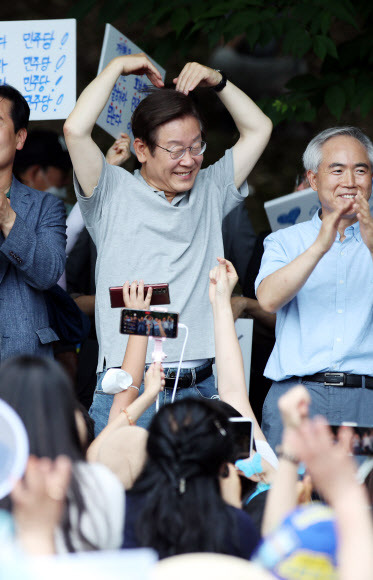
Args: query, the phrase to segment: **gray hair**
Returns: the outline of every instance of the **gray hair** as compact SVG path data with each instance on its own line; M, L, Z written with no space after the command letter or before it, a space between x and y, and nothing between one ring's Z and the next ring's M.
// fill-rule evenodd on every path
M357 127L345 126L347 127L336 127L324 130L313 138L308 145L303 155L303 163L306 171L310 170L314 173L317 173L320 164L322 160L322 147L326 141L334 137L343 135L352 137L358 140L366 149L369 159L371 167L373 168L373 145L370 139Z

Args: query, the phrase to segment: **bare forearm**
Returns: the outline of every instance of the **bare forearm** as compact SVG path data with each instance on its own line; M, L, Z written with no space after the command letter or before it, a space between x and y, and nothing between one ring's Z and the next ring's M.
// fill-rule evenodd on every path
M146 356L148 341L148 337L138 336L129 336L129 338L124 358L122 363L121 368L130 374L133 380L133 385L140 387L143 379Z
M127 409L131 403L132 403L137 399L138 395L138 390L130 386L128 389L119 393L115 394L113 400L108 419L108 424L112 424L113 421L117 418L120 413L122 409Z
M252 100L240 89L228 80L226 86L221 92L217 93L220 99L231 115L241 136L243 136L249 133L255 133L259 135L263 141L267 142L272 128L272 122Z
M373 527L369 505L363 489L357 487L351 492L333 503L336 516L339 540L339 576L340 580L349 580L352 578L359 578L359 580L367 580L371 578L373 567Z
M227 304L223 307L215 305L213 306L215 339L216 363L218 379L218 387L220 398L235 408L244 416L252 419L254 426L254 437L258 439L265 439L250 404L246 388L243 362L241 350L238 340L230 304L227 300Z
M266 502L261 531L263 536L267 535L277 528L287 514L296 507L297 503L296 487L297 479L297 466L285 459L280 459L279 462L277 472L272 483Z
M56 553L54 539L53 531L44 533L36 529L29 532L23 532L20 530L17 534L17 538L20 545L24 551L28 556L41 556L52 555Z
M239 139L233 148L233 156L235 183L236 187L240 187L247 177L258 160L269 140L272 129L272 124L270 120L252 100L242 91L237 87L228 81L226 86L218 95L221 100L231 115L235 123L240 135Z
M143 378L148 340L148 337L136 336L129 336L129 338L124 358L122 363L121 368L127 372L132 376L132 384L137 387L140 388ZM137 397L138 393L137 389L131 387L126 391L124 391L115 395L109 416L109 422L112 422L118 415L123 408L127 408Z
M89 316L93 316L95 312L95 295L82 295L75 298L74 299L79 308L86 314Z
M293 299L305 283L324 254L314 244L311 247L288 264L265 278L260 284L257 291L257 297L261 308L268 313L275 313L281 308Z
M298 476L298 466L296 462L291 461L292 456L294 458L296 454L291 438L292 434L291 428L284 428L282 440L282 449L283 455L279 458L278 469L273 481L266 503L262 527L262 534L266 535L273 531L282 521L287 514L297 506L297 492L296 488Z
M91 444L87 452L87 459L92 462L96 461L103 443L107 440L108 436L114 433L119 429L130 425L129 416L134 423L135 423L144 411L154 402L154 398L145 392L141 396L137 397L137 393L134 394L129 391L136 391L130 388L122 394L129 394L126 402L124 397L117 399L118 395L115 395L113 405L111 411L112 413L114 406L116 400L117 402L117 407L115 407L115 417L114 414L111 420L109 416L108 424ZM127 413L120 412L124 409L126 409Z
M276 320L276 315L272 313L265 312L261 307L258 300L250 298L243 296L234 296L231 301L232 307L233 312L235 320L240 317L242 313L246 313L254 319L258 321L268 328L273 329L275 328Z

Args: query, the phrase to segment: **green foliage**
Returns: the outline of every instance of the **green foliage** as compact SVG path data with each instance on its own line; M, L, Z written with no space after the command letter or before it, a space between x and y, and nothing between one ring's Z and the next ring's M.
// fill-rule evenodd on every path
M358 111L364 117L373 109L373 75L371 71L373 63L373 3L362 0L261 0L147 0L143 2L136 0L78 0L70 14L78 18L84 17L96 4L100 5L100 19L104 22L114 22L116 18L125 16L129 26L141 22L144 36L137 42L151 53L153 57L166 67L168 59L176 54L188 58L192 48L203 39L212 49L221 42L226 43L238 37L245 38L252 50L256 45L264 46L274 39L277 43L279 55L288 55L306 60L312 73L295 77L286 85L286 91L275 99L266 99L260 103L275 123L285 120L313 121L321 107L326 107L337 120L341 119L345 111ZM157 41L152 43L149 33L157 27Z

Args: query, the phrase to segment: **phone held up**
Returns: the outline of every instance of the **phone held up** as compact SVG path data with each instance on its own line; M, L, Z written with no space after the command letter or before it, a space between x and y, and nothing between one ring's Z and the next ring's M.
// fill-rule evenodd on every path
M330 425L330 429L331 429L336 441L340 438L342 434L341 430L346 429L350 429L350 434L351 438L350 442L350 451L353 455L362 456L373 457L373 425L367 426L359 426L355 423L351 422L343 422L342 424L334 425Z
M241 459L246 459L251 456L253 447L253 424L251 419L246 417L229 417L229 425L234 441L234 461Z
M170 304L170 300L169 287L168 283L159 283L155 284L144 284L144 296L146 296L148 288L151 287L152 289L151 305L159 305ZM109 287L110 296L111 308L121 308L125 306L123 298L123 286L119 286L115 287Z
M179 313L130 309L123 308L121 313L120 326L120 333L124 334L144 336L150 336L160 338L177 338Z

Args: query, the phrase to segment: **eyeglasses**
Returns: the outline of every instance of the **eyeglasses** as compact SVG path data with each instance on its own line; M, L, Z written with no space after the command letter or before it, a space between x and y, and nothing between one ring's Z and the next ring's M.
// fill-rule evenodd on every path
M197 156L202 155L205 151L207 146L207 142L202 141L197 144L189 147L183 148L176 147L172 149L167 149L156 144L156 146L168 152L169 152L171 159L175 160L183 158L188 149L190 152L191 156Z

